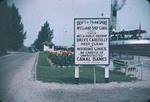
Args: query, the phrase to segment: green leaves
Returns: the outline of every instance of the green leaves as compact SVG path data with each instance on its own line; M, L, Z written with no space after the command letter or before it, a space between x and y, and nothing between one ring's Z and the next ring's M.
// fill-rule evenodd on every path
M50 59L54 65L59 66L73 66L74 64L74 55L72 54L68 55L58 54L50 53L48 57Z
M21 47L23 46L23 42L25 38L24 26L23 25L21 21L21 17L18 11L18 10L14 4L12 6L8 6L7 2L5 1L4 1L0 3L0 51L3 50L17 50Z
M49 42L51 44L52 43L53 35L53 30L50 29L49 25L50 24L46 21L44 25L45 26L42 26L40 31L39 32L38 37L35 41L33 45L37 48L36 49L40 50L41 52L43 49L43 43L45 42Z

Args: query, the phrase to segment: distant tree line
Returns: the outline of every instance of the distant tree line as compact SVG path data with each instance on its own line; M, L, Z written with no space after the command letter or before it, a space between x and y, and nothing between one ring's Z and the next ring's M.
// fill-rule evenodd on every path
M44 42L46 42L50 45L53 45L52 41L53 37L53 29L50 29L49 25L50 24L46 21L42 27L41 28L41 29L38 34L38 37L34 42L32 46L34 46L37 50L42 51L43 50L43 46Z
M0 54L3 53L4 53L8 50L12 50L15 51L19 49L19 48L23 46L23 44L26 34L24 31L24 27L21 21L21 17L18 11L18 10L14 4L13 3L10 7L8 4L5 0L1 2L0 3Z

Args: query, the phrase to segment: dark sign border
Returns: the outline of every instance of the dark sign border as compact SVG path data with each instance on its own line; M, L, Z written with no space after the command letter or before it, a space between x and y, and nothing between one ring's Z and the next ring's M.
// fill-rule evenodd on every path
M108 19L108 24L109 24L108 28L109 32L108 30L109 34L109 35L108 39L109 37L108 41L109 39L108 44L109 44L108 47L108 54L109 52L108 57L108 61L109 59L108 64L75 64L76 65L109 65L110 63L110 18L74 18L74 63L75 63L75 47L76 49L75 40L75 22L76 20L89 19Z

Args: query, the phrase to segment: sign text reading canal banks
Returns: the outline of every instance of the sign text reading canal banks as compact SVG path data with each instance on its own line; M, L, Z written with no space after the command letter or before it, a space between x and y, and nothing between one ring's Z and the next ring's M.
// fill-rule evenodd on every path
M99 64L108 65L109 63L109 19L107 18L75 18L74 22L75 38L75 64Z

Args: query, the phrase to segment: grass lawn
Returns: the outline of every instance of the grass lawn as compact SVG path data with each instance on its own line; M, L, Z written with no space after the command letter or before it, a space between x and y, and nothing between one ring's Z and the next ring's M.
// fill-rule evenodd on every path
M74 74L74 67L64 68L57 68L54 66L49 64L47 60L47 54L45 53L40 53L39 56L37 68L37 80L39 80L45 82L50 82L67 83L71 83L71 84L75 83ZM91 67L89 66L84 66L80 67L80 75L79 82L82 83L93 83L93 69L91 65ZM135 80L135 78L131 78L127 76L126 77L123 73L112 71L110 71L110 81L115 81L119 82L126 81L130 81ZM99 69L97 66L96 71L97 83L103 83L105 82L104 77L104 69L99 67Z

